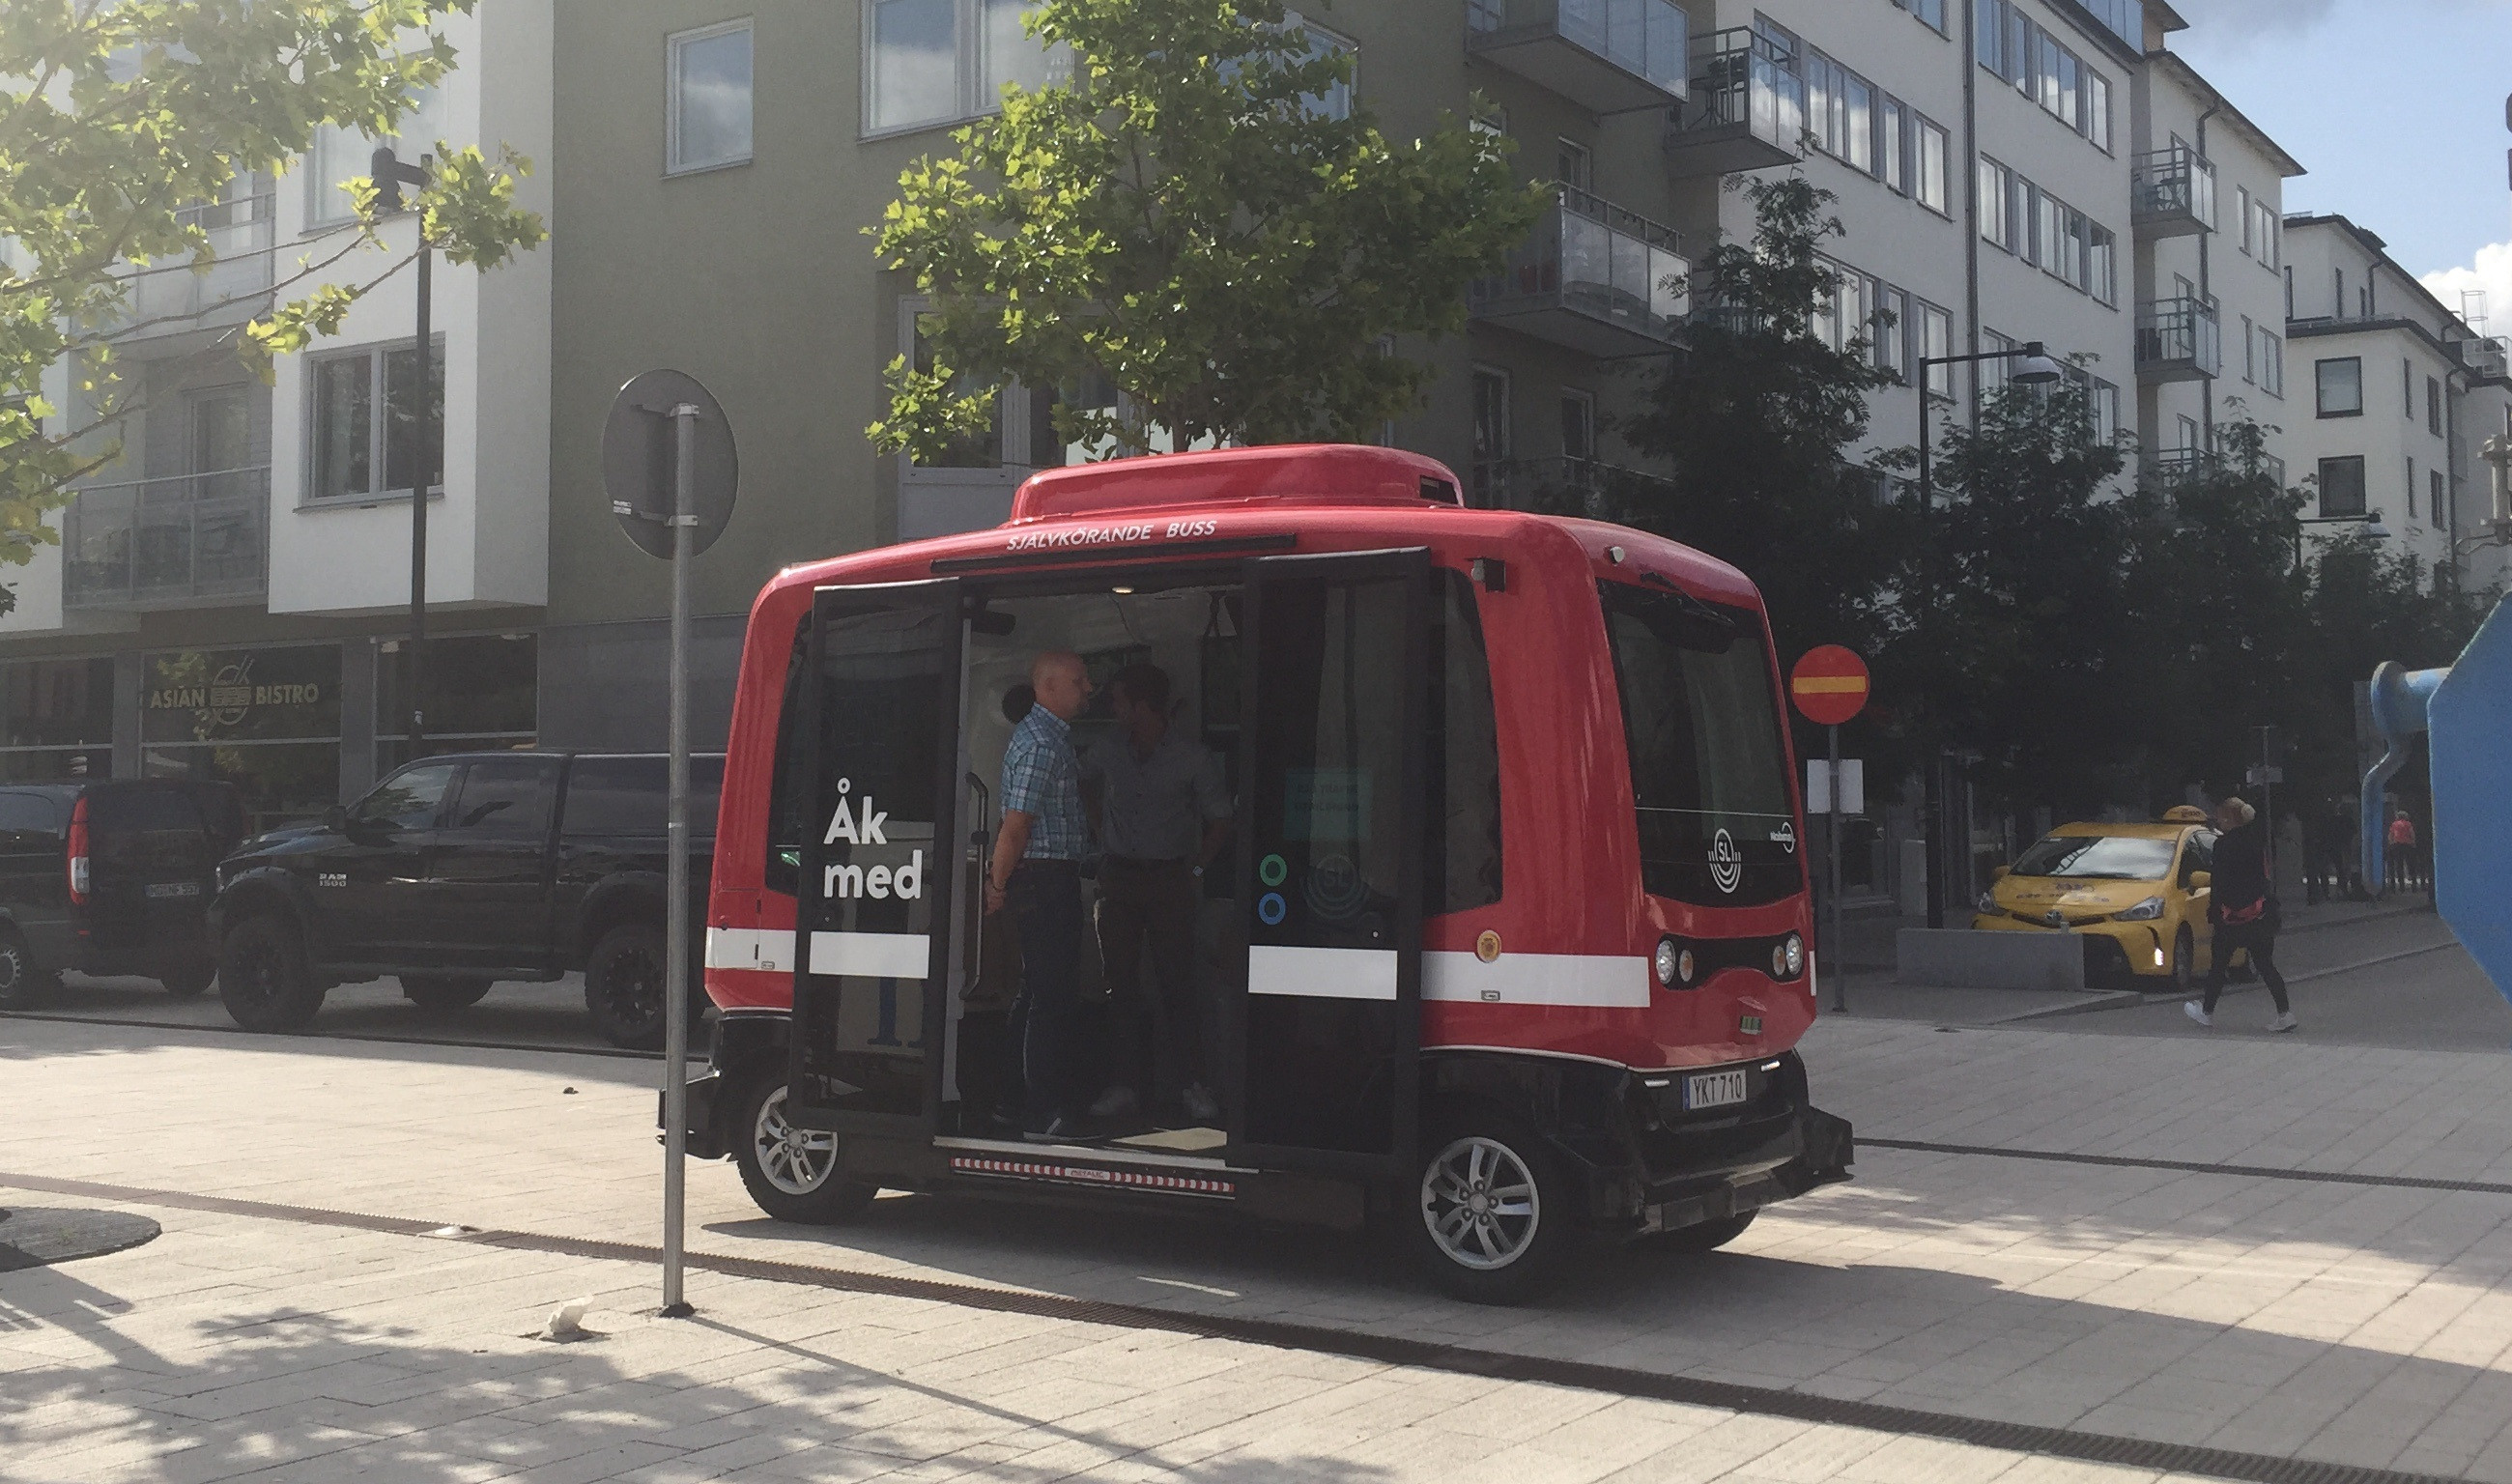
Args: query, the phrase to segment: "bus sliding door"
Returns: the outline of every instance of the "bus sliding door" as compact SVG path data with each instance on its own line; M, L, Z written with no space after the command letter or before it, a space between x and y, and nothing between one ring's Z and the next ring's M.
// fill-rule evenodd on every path
M844 1132L913 1135L931 1132L938 1118L945 986L960 865L952 840L964 630L956 579L820 589L815 594L799 706L799 739L779 766L802 771L779 791L799 801L795 988L789 1114L797 1124Z
M1391 1176L1410 1164L1417 1113L1429 577L1426 550L1255 559L1245 565L1238 916L1245 939L1244 985L1229 998L1237 1034L1230 1132L1236 1161Z

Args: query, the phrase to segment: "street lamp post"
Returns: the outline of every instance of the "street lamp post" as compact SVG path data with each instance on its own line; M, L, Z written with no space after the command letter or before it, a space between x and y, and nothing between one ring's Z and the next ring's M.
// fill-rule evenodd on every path
M417 225L414 397L417 426L412 472L412 542L409 642L404 670L408 734L406 762L420 756L424 730L422 686L424 675L427 494L434 481L438 416L432 389L432 254L421 212ZM402 185L423 186L430 177L431 157L422 155L416 165L403 165L389 145L377 146L371 158L371 177L378 189L378 211L397 214L405 209ZM391 416L389 360L387 355L382 416Z
M1923 564L1916 627L1927 629L1935 606L1933 510L1933 450L1931 442L1929 371L1935 367L2013 361L2020 363L2010 378L2017 385L2048 385L2062 379L2062 370L2048 356L2043 342L2035 340L2013 349L1959 356L1921 357L1917 362L1919 414L1918 482ZM1946 835L1943 818L1941 775L1943 761L1933 739L1923 777L1926 854L1927 926L1942 929L1945 917Z

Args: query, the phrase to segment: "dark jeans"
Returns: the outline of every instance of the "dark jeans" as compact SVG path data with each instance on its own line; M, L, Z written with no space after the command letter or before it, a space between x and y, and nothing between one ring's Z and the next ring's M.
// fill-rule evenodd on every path
M1040 1125L1066 1113L1073 1099L1071 1031L1078 998L1083 922L1078 864L1067 861L1027 860L1015 869L1007 884L1006 905L1019 936L1023 965L1025 1107L1030 1120Z
M2253 968L2269 991L2279 1014L2291 1012L2284 979L2272 960L2276 932L2274 920L2264 918L2260 920L2240 924L2218 923L2214 929L2212 966L2204 987L2203 1009L2212 1015L2224 985L2227 965L2235 951L2247 951Z
M1102 867L1098 934L1119 1045L1113 1067L1114 1079L1136 1090L1147 1102L1173 1100L1186 1085L1206 1079L1204 1007L1197 992L1195 968L1198 883L1187 862L1139 862L1112 856ZM1144 984L1142 965L1148 946L1155 984ZM1169 1080L1158 1077L1163 1064L1169 1071Z

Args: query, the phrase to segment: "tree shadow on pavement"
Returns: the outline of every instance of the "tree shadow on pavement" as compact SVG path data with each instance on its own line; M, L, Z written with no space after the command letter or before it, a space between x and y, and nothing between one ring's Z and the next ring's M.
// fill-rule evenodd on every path
M565 1476L589 1480L636 1470L642 1480L751 1477L856 1479L930 1464L933 1478L980 1468L989 1479L1033 1484L1111 1470L1222 1484L1291 1478L1333 1484L1372 1484L1385 1470L1254 1445L1222 1456L1169 1459L1160 1444L1198 1429L1174 1425L1146 1446L1107 1429L1040 1416L929 1382L913 1382L720 1320L686 1324L636 1316L645 1330L568 1346L494 1334L462 1347L402 1328L288 1309L224 1312L192 1320L182 1344L158 1350L123 1331L135 1306L60 1268L9 1274L0 1288L0 1476L16 1484L96 1484L101 1480L334 1481L355 1476L448 1484L564 1464ZM637 1364L668 1347L675 1359ZM1104 1337L1084 1331L1076 1348ZM664 1346L650 1327L671 1326Z

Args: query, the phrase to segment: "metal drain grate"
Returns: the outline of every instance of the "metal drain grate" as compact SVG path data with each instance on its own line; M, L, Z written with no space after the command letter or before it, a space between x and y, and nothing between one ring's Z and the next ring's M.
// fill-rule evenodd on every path
M1555 1358L1478 1349L1395 1336L1279 1321L1234 1317L784 1262L690 1251L687 1266L721 1275L852 1293L942 1303L964 1308L1135 1330L1183 1334L1496 1380L1527 1382L1810 1423L1954 1441L2005 1451L2267 1484L2460 1484L2436 1476L2012 1423ZM420 1236L441 1235L448 1224L0 1172L0 1186L310 1225ZM602 1261L658 1264L660 1250L648 1245L484 1229L449 1238L505 1249Z
M1857 1141L1860 1147L2319 1183L2512 1195L2512 1184L2308 1170L1952 1144L1869 1137L1862 1134Z

